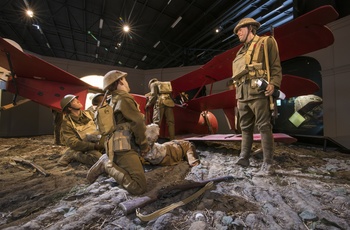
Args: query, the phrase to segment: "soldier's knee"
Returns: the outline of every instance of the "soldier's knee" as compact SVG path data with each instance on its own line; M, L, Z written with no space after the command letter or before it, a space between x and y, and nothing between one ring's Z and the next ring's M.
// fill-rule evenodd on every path
M145 193L147 189L147 187L146 183L142 184L144 183L137 183L135 180L131 185L127 187L128 192L134 195L141 195Z
M269 131L272 130L272 125L269 123L265 123L257 126L259 132Z

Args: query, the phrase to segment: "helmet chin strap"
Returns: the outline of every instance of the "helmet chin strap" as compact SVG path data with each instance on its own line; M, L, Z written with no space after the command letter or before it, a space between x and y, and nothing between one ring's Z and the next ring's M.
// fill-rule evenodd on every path
M79 108L74 108L70 106L68 107L70 108L77 111L81 109Z
M244 42L245 44L247 42L248 36L250 32L251 31L252 31L251 25L247 26L248 31L245 37Z

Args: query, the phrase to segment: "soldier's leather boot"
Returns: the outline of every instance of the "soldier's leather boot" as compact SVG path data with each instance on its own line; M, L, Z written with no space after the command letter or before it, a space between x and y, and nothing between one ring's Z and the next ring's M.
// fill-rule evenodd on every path
M138 195L142 194L146 191L146 187L141 187L134 179L133 181L129 174L129 173L125 171L125 170L113 163L112 167L105 167L105 171L109 174L109 176L113 177L119 185L123 186L128 192L134 195Z
M60 153L63 154L60 158L57 163L59 164L57 165L63 166L67 166L73 159L74 161L75 156L74 153L75 155L74 151L68 148L65 149Z
M187 151L187 158L189 163L191 167L196 166L200 164L200 162L196 149L195 145L190 142L188 143L190 146L189 151Z
M171 124L169 124L168 127L169 138L170 140L174 140L175 138L175 128L173 123Z
M267 129L269 130L261 130L261 141L263 153L263 163L259 172L256 173L255 176L268 176L274 174L273 160L274 146L274 142L273 135L271 129Z
M91 167L99 160L102 155L99 151L95 150L91 150L86 152L76 151L74 156L74 160L86 165L89 167Z
M99 159L88 171L86 179L87 179L89 183L93 183L98 177L100 175L105 172L105 168L108 161L108 157L107 154L103 154Z
M62 145L62 143L60 137L60 130L55 130L54 133L54 144L57 145Z
M252 146L253 142L253 135L246 131L242 131L242 136L241 151L240 155L238 159L235 163L236 164L245 167L249 166L249 160Z

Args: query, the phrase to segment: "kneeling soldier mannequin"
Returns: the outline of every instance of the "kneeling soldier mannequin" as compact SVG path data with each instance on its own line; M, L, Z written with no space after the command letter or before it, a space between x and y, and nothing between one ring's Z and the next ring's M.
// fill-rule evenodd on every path
M138 109L138 105L131 95L129 94L130 90L129 85L126 79L127 73L115 70L109 72L104 76L103 85L103 89L111 92L112 94L111 104L114 112L114 118L116 125L116 131L113 132L107 140L106 144L109 156L105 153L95 165L90 168L87 175L87 179L91 184L97 179L100 174L105 173L114 178L118 184L122 186L130 193L136 195L143 194L147 188L146 179L142 165L138 153L139 149L142 155L143 152L148 152L150 148L147 141L145 134L146 127L144 122L144 118L142 114ZM118 134L117 145L115 141Z
M151 147L151 150L145 154L142 155L145 161L153 165L157 165L166 166L174 165L180 162L186 159L191 167L195 166L199 164L199 160L196 151L195 146L191 142L182 140L175 140L166 142L162 144L156 142L159 136L159 126L156 124L147 125L146 133L147 139Z
M102 156L101 152L104 148L103 143L101 144L99 143L101 136L97 130L95 124L93 120L94 115L88 110L81 110L82 106L83 107L77 96L68 94L61 101L61 107L64 114L62 123L61 128L61 141L69 148L63 151L63 156L59 159L58 164L62 166L67 166L70 162L74 160L90 166L97 162L100 157Z

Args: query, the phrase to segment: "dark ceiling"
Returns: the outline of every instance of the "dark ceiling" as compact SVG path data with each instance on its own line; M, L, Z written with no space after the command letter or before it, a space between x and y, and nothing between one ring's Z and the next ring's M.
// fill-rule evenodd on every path
M253 17L263 25L258 32L260 34L268 30L270 26L276 27L293 19L293 0L165 0L1 0L0 7L0 36L14 40L25 50L41 55L80 61L143 69L152 69L204 64L216 55L239 44L237 37L232 35L232 30L239 20L245 17ZM123 23L129 24L131 28L130 34L122 33L122 27ZM34 18L26 17L25 11L28 7L34 11ZM221 31L216 34L215 29L220 27ZM175 27L174 23L179 20Z

